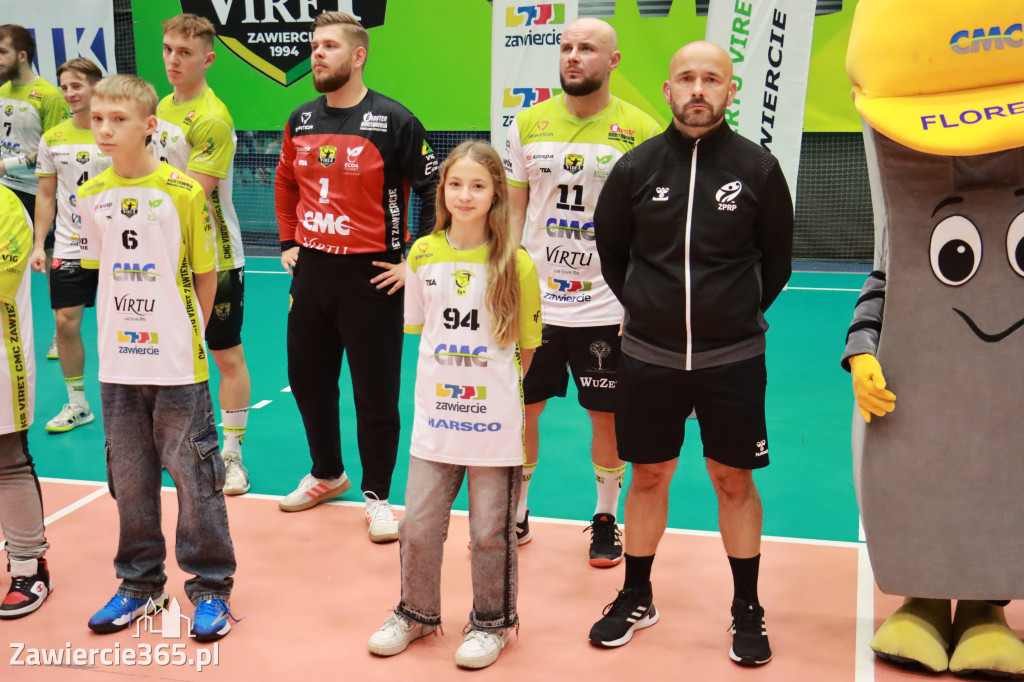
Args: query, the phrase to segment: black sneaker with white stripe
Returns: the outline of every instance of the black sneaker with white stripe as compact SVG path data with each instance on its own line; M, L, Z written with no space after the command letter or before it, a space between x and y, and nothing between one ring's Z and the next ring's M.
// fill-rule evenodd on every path
M733 643L729 653L730 659L742 666L753 667L768 663L772 657L764 619L764 610L758 603L749 603L735 598L732 604L731 610L733 621L730 630L733 636Z
M598 647L609 648L621 646L630 641L634 631L654 625L659 620L659 613L653 604L651 587L642 588L632 588L620 590L615 600L605 607L603 617L592 628L589 635L590 642Z

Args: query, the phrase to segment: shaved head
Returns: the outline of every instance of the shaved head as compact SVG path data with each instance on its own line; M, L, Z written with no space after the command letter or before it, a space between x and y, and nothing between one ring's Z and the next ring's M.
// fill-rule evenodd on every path
M562 35L572 33L586 33L599 43L601 47L610 53L616 51L618 47L617 34L614 28L607 22L603 20L595 18L582 18L574 21L567 26Z
M560 80L562 88L567 96L577 98L587 97L593 95L602 101L608 98L608 81L612 70L616 68L620 59L620 54L617 49L617 34L610 24L602 20L593 18L583 18L575 21L568 25L563 32L560 41Z
M671 59L669 70L669 78L664 85L664 95L673 112L674 124L683 132L693 137L700 137L721 124L727 109L732 103L736 93L737 85L732 79L732 62L727 52L716 44L705 41L697 41L686 45L679 49Z

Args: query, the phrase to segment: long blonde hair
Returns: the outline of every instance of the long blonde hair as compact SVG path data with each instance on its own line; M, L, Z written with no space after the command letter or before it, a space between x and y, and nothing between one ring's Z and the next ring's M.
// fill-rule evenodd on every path
M460 143L450 154L440 168L440 181L436 199L436 219L433 232L445 231L451 226L452 216L445 203L444 189L450 168L458 159L467 158L480 164L489 172L493 183L494 195L485 226L488 247L487 268L489 285L486 297L486 306L492 320L494 340L502 347L515 343L519 335L519 317L520 291L516 262L518 244L514 242L509 224L510 216L508 193L502 160L489 143L471 140Z

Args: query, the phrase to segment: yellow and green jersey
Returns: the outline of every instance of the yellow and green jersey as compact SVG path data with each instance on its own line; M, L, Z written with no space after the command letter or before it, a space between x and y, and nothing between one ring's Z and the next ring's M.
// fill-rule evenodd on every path
M176 103L170 94L159 103L157 110L158 125L151 146L155 157L184 172L196 171L219 179L210 197L210 215L217 247L216 270L221 271L239 268L244 265L244 255L239 222L232 203L233 167L236 138L233 121L226 107L208 86L200 95L186 102Z
M204 318L194 291L192 274L214 270L215 251L204 192L198 182L165 163L152 173L136 180L119 177L111 167L78 189L78 206L82 218L80 243L82 266L99 270L97 309L99 376L101 382L138 385L187 385L209 379L204 337Z
M411 455L432 461L471 466L518 466L523 464L523 406L521 384L521 349L537 348L541 342L540 297L536 272L528 254L520 248L515 256L520 288L518 341L501 348L493 338L493 325L485 303L489 284L487 267L488 245L470 250L457 250L448 243L447 232L435 232L416 241L410 250L405 288L405 331L420 334L415 392L415 407Z
M27 430L32 423L34 410L35 368L30 283L28 263L33 244L33 235L27 213L20 201L9 189L0 186L0 322L3 328L3 342L0 346L0 434Z
M569 327L583 327L619 324L622 320L622 308L602 277L595 241L593 215L599 194L611 169L622 155L659 132L657 122L641 110L615 97L604 110L584 120L574 116L565 107L563 94L535 105L518 114L508 132L505 153L506 178L511 185L530 188L524 244L537 267L546 323Z
M38 151L36 174L41 177L57 177L55 241L52 257L62 259L79 259L79 227L81 219L76 207L78 188L90 179L95 177L112 164L110 158L103 154L97 145L90 129L82 129L75 125L72 120L66 120L44 133Z
M38 182L33 165L28 158L36 153L43 133L70 116L70 111L59 89L40 77L26 84L14 86L10 80L0 85L0 158L6 162L10 160L23 164L0 177L0 183L16 190L33 194L37 194Z

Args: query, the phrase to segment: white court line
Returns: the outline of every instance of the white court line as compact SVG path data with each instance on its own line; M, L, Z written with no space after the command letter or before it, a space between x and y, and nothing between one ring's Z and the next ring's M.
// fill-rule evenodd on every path
M267 400L263 400L253 405L252 405L251 409L259 409L266 406L267 405L268 405L273 401Z
M107 485L103 484L102 486L84 497L52 514L44 519L44 526L48 526L57 520L88 504L98 498L103 496L108 493ZM39 479L54 482L57 479Z
M874 654L869 645L874 633L874 581L866 545L860 545L858 553L856 627L855 648L855 682L874 682L875 660Z
M246 270L245 275L254 274L282 275L288 275L291 274L283 270L277 271L268 271L250 270Z
M861 289L843 288L808 287L786 286L783 290L794 291L820 291L843 292L852 292L856 293L861 291Z

